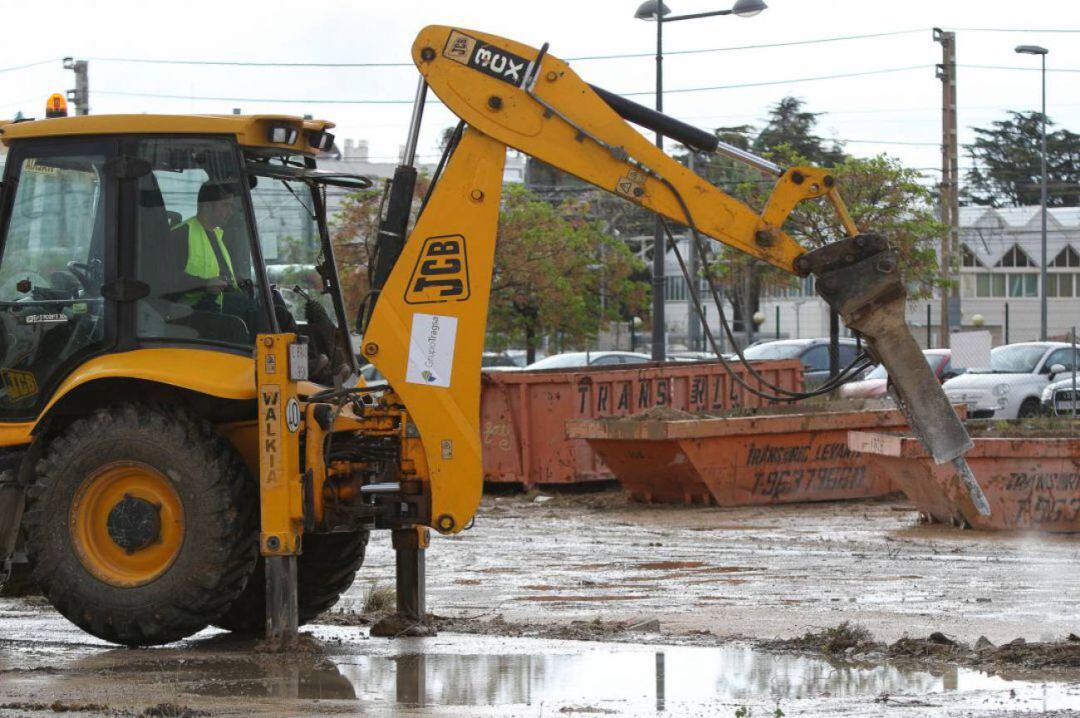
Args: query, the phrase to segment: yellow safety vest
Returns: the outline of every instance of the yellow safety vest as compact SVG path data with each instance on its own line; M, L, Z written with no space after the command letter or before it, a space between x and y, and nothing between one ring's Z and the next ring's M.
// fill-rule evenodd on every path
M174 231L186 231L188 240L188 259L184 270L187 275L204 279L211 279L223 276L215 252L210 244L211 240L206 230L196 217L192 217L176 227ZM223 231L218 227L212 233L227 266L229 277L234 278L229 284L235 284L235 277L230 256L222 240ZM198 290L185 294L184 301L190 304L196 304L207 296L205 291ZM216 295L216 301L219 307L222 303L222 295Z

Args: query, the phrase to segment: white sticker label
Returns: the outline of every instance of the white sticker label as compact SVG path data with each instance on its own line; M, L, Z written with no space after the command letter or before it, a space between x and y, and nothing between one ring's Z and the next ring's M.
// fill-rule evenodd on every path
M50 313L52 314L29 315L24 317L25 324L45 324L66 323L68 322L68 318L65 314L59 313Z
M296 398L294 397L288 400L286 407L286 424L287 428L290 433L296 433L300 427L302 416L301 408Z
M417 313L413 317L405 382L431 386L450 387L455 347L457 322L457 317Z

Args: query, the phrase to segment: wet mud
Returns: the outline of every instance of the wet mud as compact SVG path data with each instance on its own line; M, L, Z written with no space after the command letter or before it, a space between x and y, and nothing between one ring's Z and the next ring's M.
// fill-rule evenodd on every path
M901 500L736 509L639 506L617 492L536 500L537 495L486 498L474 529L454 538L434 538L428 556L428 608L440 632L436 638L371 638L370 626L382 616L362 612L373 585L392 586L394 557L387 536L375 535L367 564L338 607L306 631L305 650L279 655L213 630L168 647L133 650L112 647L76 630L39 598L0 599L0 716L90 715L111 716L173 715L256 716L404 715L511 716L603 715L772 716L778 707L786 716L972 716L1069 715L1080 708L1080 642L1068 637L1080 633L1080 544L1075 537L1012 533L988 534L920 524L912 506Z
M904 637L925 637L937 631L971 645L984 635L997 646L1021 637L1030 642L1058 640L1080 631L1080 537L1018 532L977 532L921 523L913 506L904 499L741 508L641 506L617 491L579 496L558 496L539 504L530 496L486 498L473 530L451 538L435 537L428 555L428 609L441 617L482 621L500 614L507 623L567 625L574 621L633 622L656 618L669 637L703 630L720 639L745 638L755 640L794 638L849 622L866 628L876 640L890 644ZM338 609L359 612L365 592L373 581L387 586L393 581L393 555L384 541L374 539L365 569ZM580 600L584 596L620 596L619 602Z

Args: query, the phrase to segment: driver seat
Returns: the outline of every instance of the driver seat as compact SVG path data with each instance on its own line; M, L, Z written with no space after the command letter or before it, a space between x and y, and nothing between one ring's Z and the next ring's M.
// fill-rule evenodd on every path
M137 180L136 243L135 253L137 278L149 286L151 294L137 302L137 331L142 336L193 339L200 335L194 328L177 324L177 320L185 319L193 313L189 305L169 300L177 288L178 273L182 272L184 259L175 237L171 232L168 212L155 175L151 171Z

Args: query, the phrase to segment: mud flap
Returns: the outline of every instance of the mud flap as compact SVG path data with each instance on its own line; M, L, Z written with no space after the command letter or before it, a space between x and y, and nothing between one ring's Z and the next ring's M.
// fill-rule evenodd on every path
M938 465L952 461L957 469L957 480L964 484L980 514L990 515L989 504L962 455L974 445L907 327L905 312L907 293L900 275L898 257L883 237L872 235L859 235L841 240L812 251L799 258L797 265L800 271L816 275L818 292L840 315L847 326L861 334L871 356L885 366L902 408L908 417L914 432Z

